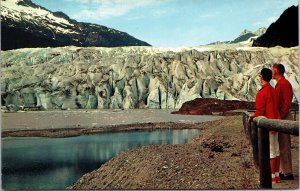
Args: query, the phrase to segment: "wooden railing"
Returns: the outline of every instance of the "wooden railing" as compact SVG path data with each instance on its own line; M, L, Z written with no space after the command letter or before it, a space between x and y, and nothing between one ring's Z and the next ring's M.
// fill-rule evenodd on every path
M251 114L248 112L254 112L250 110L243 112L243 123L244 129L248 139L250 140L253 150L253 158L255 166L260 169L260 184L261 188L272 188L271 172L270 165L270 159L269 136L269 130L271 130L288 134L299 136L299 121L295 121L298 110L292 110L291 113L294 114L293 117L294 121L286 120L278 120L268 119L262 116L256 117L253 119L253 123L251 123L251 127L248 127L247 122L248 118Z

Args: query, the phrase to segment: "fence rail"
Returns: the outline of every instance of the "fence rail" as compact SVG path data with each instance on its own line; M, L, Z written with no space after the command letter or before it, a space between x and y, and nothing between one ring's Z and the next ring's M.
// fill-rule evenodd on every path
M251 127L248 127L247 122L250 115L249 111L250 112L255 111L253 110L243 112L243 123L244 129L248 139L250 140L253 150L253 158L255 166L260 169L260 186L263 188L272 188L271 174L270 163L270 159L269 136L269 130L271 130L283 133L299 136L299 121L295 121L296 119L296 114L300 111L296 110L291 110L291 113L294 114L293 117L294 121L286 120L278 120L268 119L264 117L260 116L254 118L253 123L251 123Z

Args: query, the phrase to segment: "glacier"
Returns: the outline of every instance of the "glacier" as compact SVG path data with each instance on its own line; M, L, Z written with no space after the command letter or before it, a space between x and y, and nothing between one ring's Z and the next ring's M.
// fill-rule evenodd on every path
M275 47L271 48L253 47L225 47L217 46L182 48L178 49L147 47L118 47L114 48L92 47L84 47L67 46L69 47L45 48L28 48L5 51L1 51L1 105L30 106L40 106L44 109L117 109L150 108L172 109L181 107L184 102L199 98L215 98L225 100L233 100L254 101L256 94L261 87L258 77L260 70L264 67L271 68L274 63L279 62L285 65L286 71L285 77L292 83L294 95L293 102L299 102L299 85L298 46L290 48Z

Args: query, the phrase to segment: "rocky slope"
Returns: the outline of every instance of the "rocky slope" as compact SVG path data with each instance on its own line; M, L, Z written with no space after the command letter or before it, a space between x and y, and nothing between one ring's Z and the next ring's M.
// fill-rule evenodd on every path
M254 101L256 93L261 88L258 79L258 74L263 67L271 67L274 62L282 62L285 66L287 79L292 83L295 96L294 101L299 100L299 88L298 47L290 48L254 48L250 47L234 48L219 48L207 47L176 50L145 47L98 48L94 47L85 48L73 47L62 47L58 48L42 48L1 51L1 73L1 97L2 105L12 104L17 105L33 106L40 105L43 109L59 108L63 109L74 108L180 108L184 102L198 98L215 98L223 100L235 100Z
M289 47L298 46L299 44L299 27L298 10L298 6L291 6L282 13L282 14L276 22L271 24L267 30L265 34L258 38L253 42L253 46L268 47L280 46L285 47Z
M2 35L1 44L1 49L6 50L29 47L46 47L69 46L71 45L83 47L92 46L110 47L125 46L150 46L149 44L133 37L126 33L100 25L80 22L70 19L68 16L61 12L52 12L42 7L31 2L31 0L3 0L1 3L1 31Z

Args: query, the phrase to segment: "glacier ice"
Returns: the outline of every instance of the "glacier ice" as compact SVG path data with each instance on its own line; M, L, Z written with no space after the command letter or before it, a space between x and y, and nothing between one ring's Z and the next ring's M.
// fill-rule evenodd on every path
M2 105L13 104L17 106L41 106L45 109L53 109L57 108L64 109L81 108L98 109L161 108L179 108L185 102L197 98L215 98L229 100L243 100L254 101L256 93L261 87L257 77L263 67L271 67L273 63L279 62L285 65L287 79L292 83L294 94L294 101L299 102L299 84L298 47L288 48L277 47L267 48L250 47L246 49L236 48L184 48L180 50L165 49L150 47L122 47L112 48L90 47L72 47L46 48L29 48L6 51L1 51L1 65L1 97Z

